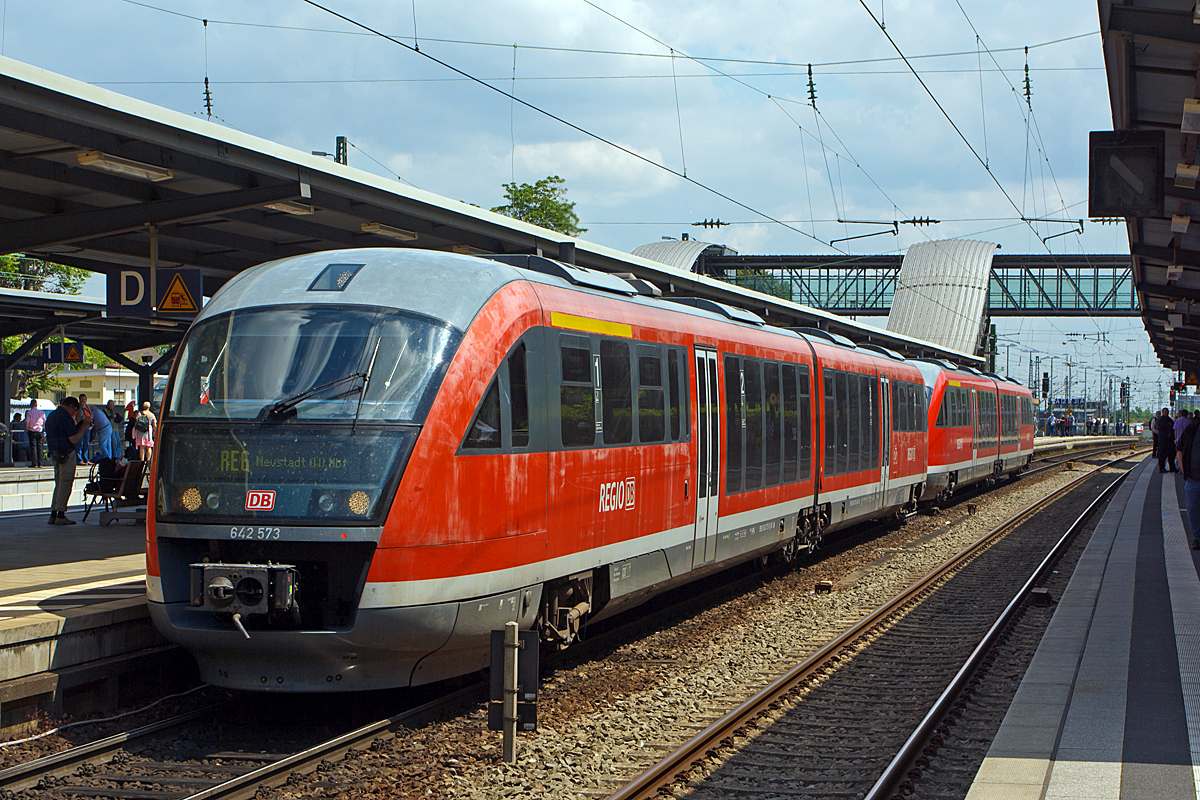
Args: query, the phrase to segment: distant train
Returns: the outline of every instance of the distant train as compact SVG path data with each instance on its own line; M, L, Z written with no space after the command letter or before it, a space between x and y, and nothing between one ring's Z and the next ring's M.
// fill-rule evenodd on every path
M914 360L821 331L772 328L752 313L705 300L665 298L645 281L578 268L535 256L478 258L410 249L360 249L300 256L258 266L233 278L205 307L183 341L164 400L147 529L148 593L152 617L163 635L194 653L205 681L224 687L290 691L360 690L421 684L478 670L488 663L489 632L512 620L562 646L574 640L583 622L609 616L666 589L746 560L815 549L827 533L853 523L906 513L968 485L1016 473L1029 465L1035 424L1030 392L1014 382L942 362Z

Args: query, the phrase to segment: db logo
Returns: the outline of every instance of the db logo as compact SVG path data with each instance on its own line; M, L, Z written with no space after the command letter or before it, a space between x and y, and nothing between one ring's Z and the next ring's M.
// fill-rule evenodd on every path
M249 490L246 496L246 511L268 511L273 510L275 499L275 491L271 490Z
M604 512L616 510L633 510L635 506L635 479L631 477L624 480L610 483L604 483L600 485L600 496L599 511Z

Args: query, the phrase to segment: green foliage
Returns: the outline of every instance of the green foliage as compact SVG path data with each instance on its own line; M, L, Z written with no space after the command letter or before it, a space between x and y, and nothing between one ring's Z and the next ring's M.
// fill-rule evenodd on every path
M30 390L37 390L40 397L49 398L55 390L65 388L68 383L56 377L63 365L52 364L35 371L19 370L8 371L9 381L9 397L16 399L27 397ZM9 336L0 341L0 349L4 354L12 353L26 341L27 336ZM41 352L38 348L34 352Z
M575 203L566 200L567 189L563 186L564 180L558 176L550 176L531 184L503 183L507 205L495 207L490 210L498 213L571 236L577 236L587 230L578 226L579 219L574 210Z
M33 258L27 258L21 255L14 254L0 257L0 287L4 288L65 294L78 294L83 284L90 274L87 270L80 269Z

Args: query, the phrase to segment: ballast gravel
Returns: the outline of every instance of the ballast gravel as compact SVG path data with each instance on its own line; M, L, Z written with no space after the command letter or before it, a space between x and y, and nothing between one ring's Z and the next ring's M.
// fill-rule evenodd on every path
M484 706L461 717L401 733L366 750L354 751L306 776L297 775L271 793L271 797L420 798L597 798L610 794L910 584L1020 510L1092 469L1080 460L1074 467L1026 478L979 497L977 514L968 514L965 502L937 516L917 516L871 540L813 564L764 581L758 588L642 638L620 644L603 657L544 675L538 702L539 731L519 734L516 765L502 763L500 734L488 730ZM816 594L816 582L833 581L832 593Z

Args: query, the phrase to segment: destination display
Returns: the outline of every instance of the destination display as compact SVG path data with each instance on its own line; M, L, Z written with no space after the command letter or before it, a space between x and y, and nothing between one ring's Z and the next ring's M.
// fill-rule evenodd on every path
M338 519L365 524L380 522L386 509L379 508L378 498L389 496L415 441L416 428L356 428L354 432L299 426L239 427L234 429L204 430L205 426L177 422L165 426L159 459L163 490L159 503L164 520L193 521L234 521L265 517L326 523Z

